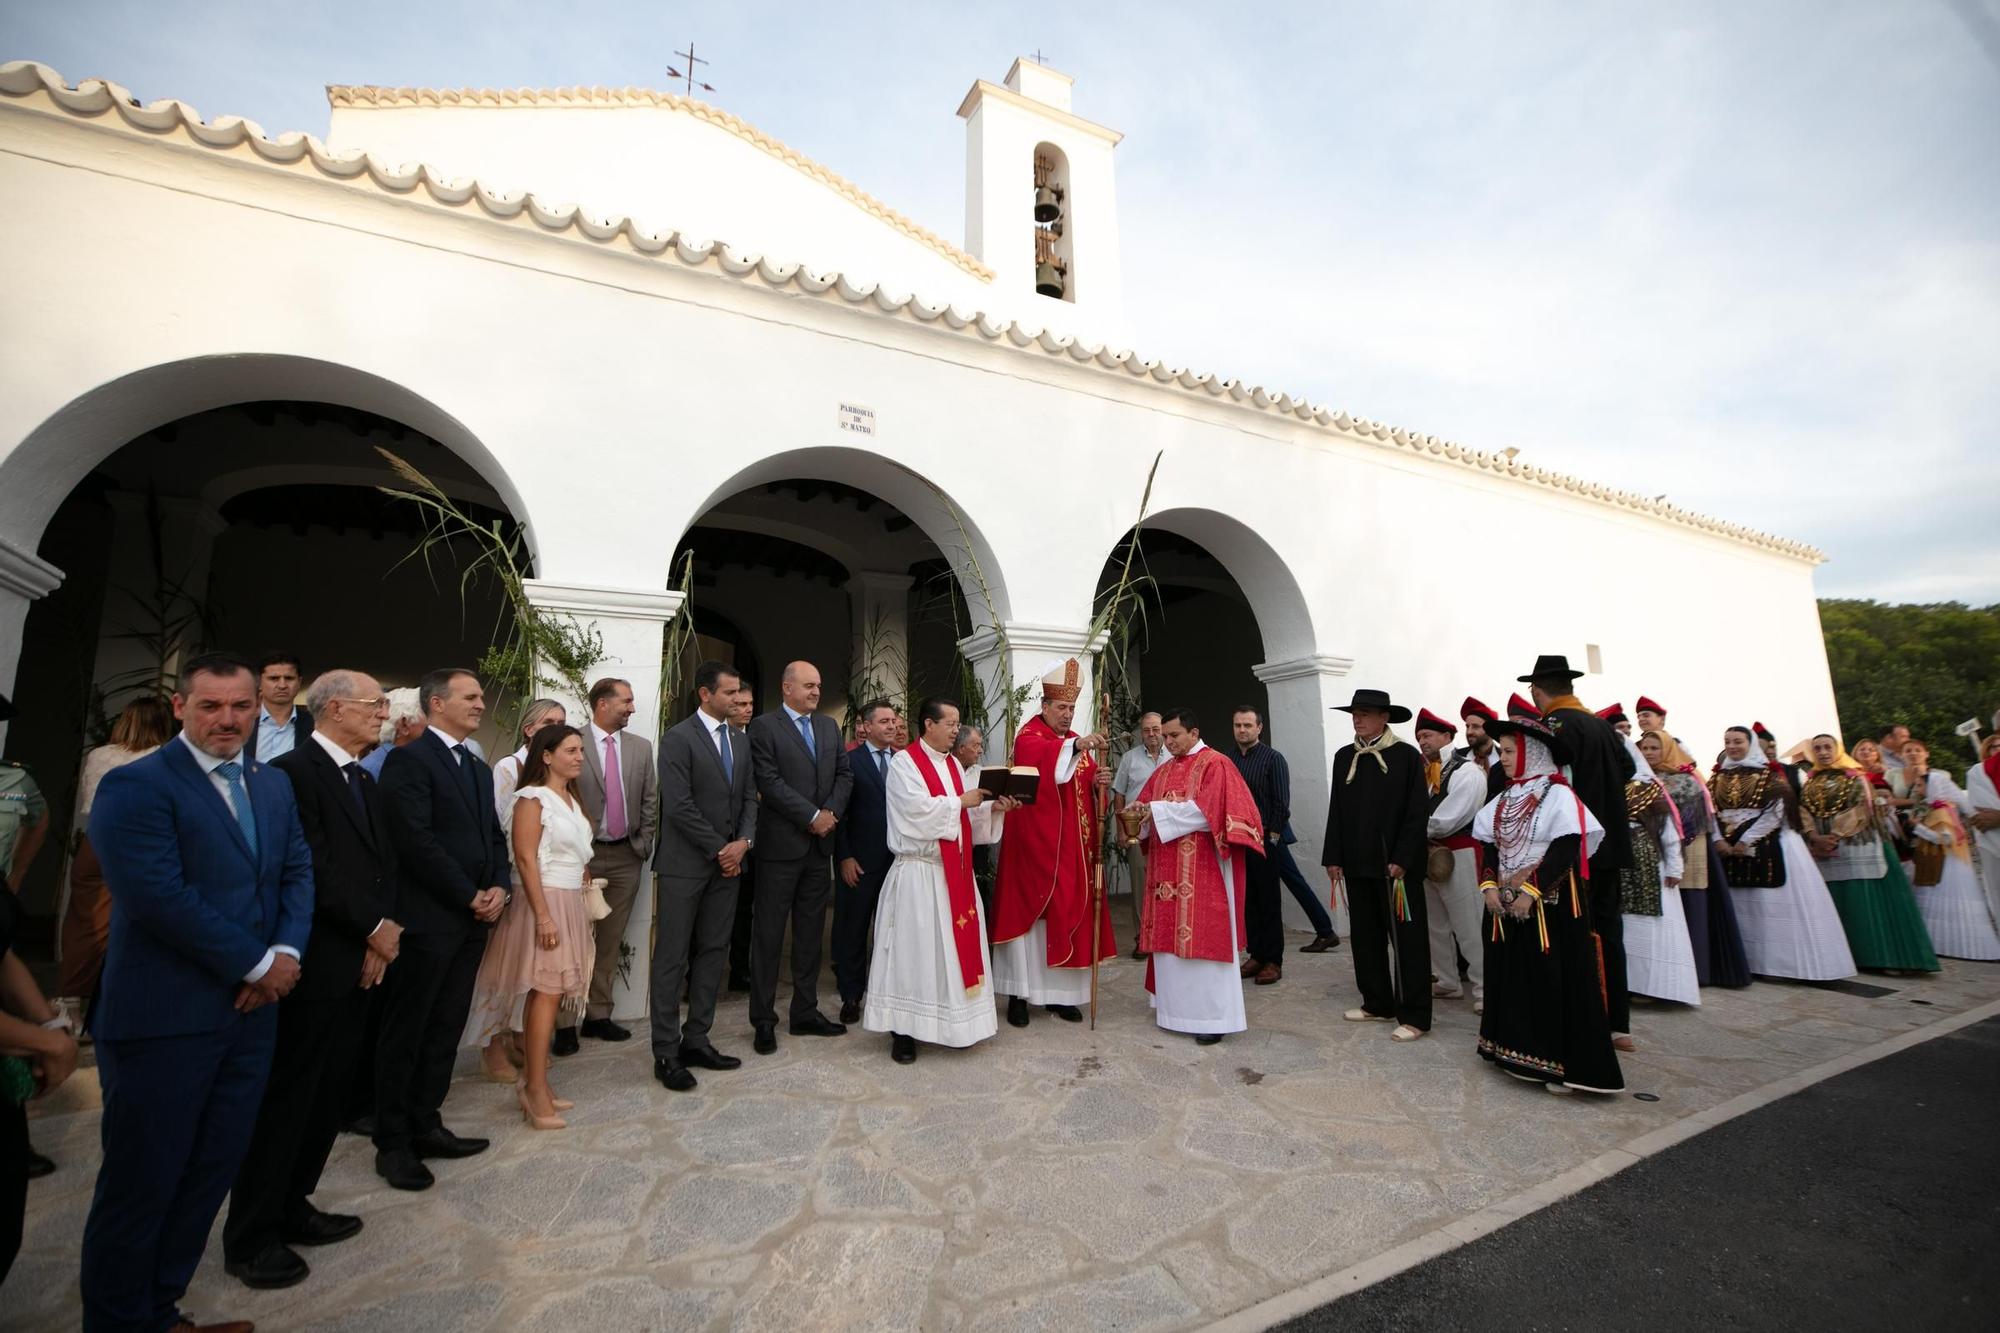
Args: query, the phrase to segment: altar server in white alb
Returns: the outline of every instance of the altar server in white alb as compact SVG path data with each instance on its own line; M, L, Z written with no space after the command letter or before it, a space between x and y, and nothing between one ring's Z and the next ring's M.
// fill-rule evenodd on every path
M1428 794L1425 884L1431 964L1439 979L1431 986L1434 998L1455 998L1462 994L1455 961L1465 958L1475 1012L1483 1012L1484 903L1481 891L1477 844L1471 836L1472 821L1488 799L1488 779L1484 760L1474 760L1472 750L1450 751L1457 727L1425 707L1420 711L1413 731L1425 761ZM1483 710L1486 706L1469 697L1461 708Z
M990 961L986 927L973 876L971 850L976 841L991 841L993 818L982 835L975 833L970 813L989 800L988 792L965 786L952 755L960 724L957 704L930 698L920 708L921 739L890 761L886 785L888 844L894 857L877 904L863 1027L892 1035L891 1054L899 1064L915 1061L917 1041L962 1048L994 1035L998 1024L988 980ZM996 816L1016 807L1014 800L996 799L989 807Z
M1147 983L1159 1027L1192 1035L1204 1046L1247 1027L1238 954L1244 935L1243 885L1247 855L1264 855L1264 832L1256 803L1235 764L1203 743L1193 710L1178 708L1163 712L1163 738L1171 759L1151 775L1133 806L1146 819L1147 874L1141 910L1140 947L1150 952Z

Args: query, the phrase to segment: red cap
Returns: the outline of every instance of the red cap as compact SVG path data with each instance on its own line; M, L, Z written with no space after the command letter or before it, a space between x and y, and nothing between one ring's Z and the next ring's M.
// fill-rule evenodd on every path
M1476 715L1488 721L1496 721L1500 718L1490 707L1474 697L1468 695L1461 705L1459 712L1462 719L1468 717Z
M1646 696L1640 695L1635 704L1635 711L1652 711L1664 717L1667 712L1664 706Z
M1775 740L1774 735L1760 722L1753 722L1752 730L1754 735L1761 739Z
M1430 730L1456 736L1458 730L1457 726L1443 719L1427 708L1420 708L1412 730Z
M1596 716L1610 723L1629 721L1620 703L1615 703L1597 711Z
M1543 715L1531 702L1516 692L1510 698L1507 705L1507 713L1509 717L1520 717L1539 718Z

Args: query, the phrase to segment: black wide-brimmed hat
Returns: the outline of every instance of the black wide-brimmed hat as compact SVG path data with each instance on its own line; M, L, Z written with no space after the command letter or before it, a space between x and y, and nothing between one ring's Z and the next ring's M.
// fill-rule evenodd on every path
M1553 729L1545 719L1521 717L1492 722L1486 725L1487 734L1497 744L1500 737L1511 734L1534 737L1548 746L1555 761L1559 764L1569 763L1571 758L1569 748L1560 731Z
M1393 704L1388 692L1371 689L1356 689L1349 705L1334 706L1334 710L1352 713L1357 708L1368 708L1386 710L1391 723L1407 722L1413 716L1409 709Z
M1572 680L1582 677L1586 672L1570 668L1565 655L1553 655L1543 654L1538 657L1534 668L1530 673L1517 677L1517 682L1530 683L1538 679L1550 677L1562 677Z

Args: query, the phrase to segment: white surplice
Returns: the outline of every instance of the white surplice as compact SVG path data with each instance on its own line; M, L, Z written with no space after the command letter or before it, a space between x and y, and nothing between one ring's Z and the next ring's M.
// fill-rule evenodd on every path
M1227 896L1226 913L1231 934L1229 961L1183 959L1162 951L1151 955L1155 991L1150 999L1159 1027L1171 1031L1199 1034L1218 1034L1244 1031L1247 1027L1241 972L1235 960L1240 945L1236 935L1236 912L1233 858L1224 847L1216 854ZM1214 832L1194 801L1167 802L1150 802L1152 837L1165 844L1202 831Z
M910 752L898 753L889 764L886 787L888 845L895 857L881 889L874 925L874 944L862 1025L867 1030L902 1034L933 1044L965 1048L997 1032L986 925L976 892L971 909L978 914L979 949L988 982L975 994L967 995L957 952L948 887L940 857L940 841L959 842L963 806L954 794L932 795ZM949 787L956 761L924 746L934 768ZM975 828L974 843L990 840Z

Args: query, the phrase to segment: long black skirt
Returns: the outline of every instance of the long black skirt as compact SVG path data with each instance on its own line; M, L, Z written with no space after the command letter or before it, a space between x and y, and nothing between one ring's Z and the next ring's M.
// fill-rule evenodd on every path
M1546 911L1548 942L1545 949L1535 915L1520 920L1503 914L1497 940L1492 913L1484 918L1485 995L1478 1054L1515 1076L1602 1093L1621 1090L1624 1086L1609 1028L1597 940L1586 918L1577 917L1565 903Z
M1681 894L1695 953L1699 985L1739 989L1751 985L1752 976L1719 853L1714 851L1711 839L1707 852L1709 863L1709 888Z

